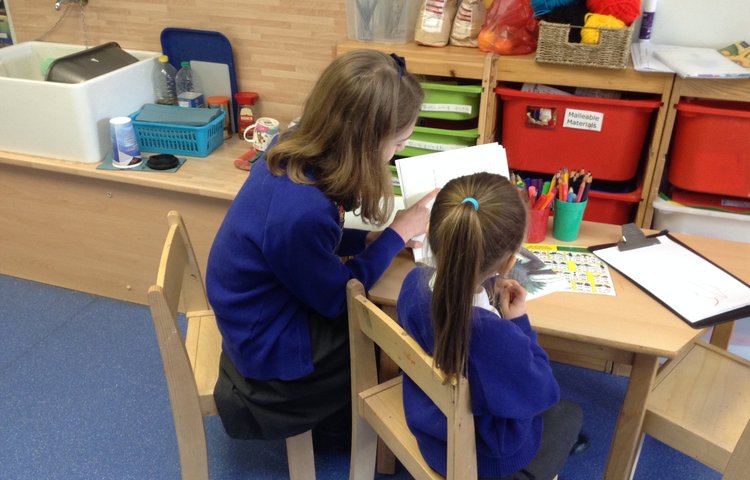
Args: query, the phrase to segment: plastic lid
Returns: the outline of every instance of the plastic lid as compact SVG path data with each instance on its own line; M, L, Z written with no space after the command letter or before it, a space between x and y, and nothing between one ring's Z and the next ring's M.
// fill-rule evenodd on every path
M183 68L189 68L190 66L190 62L188 61L184 61L180 63Z
M168 56L166 55L160 55L158 59L160 63L167 63L169 60Z
M241 105L254 105L258 98L258 93L254 92L237 92L234 96L236 101Z
M206 100L208 104L210 104L221 105L229 102L229 97L225 96L209 96Z

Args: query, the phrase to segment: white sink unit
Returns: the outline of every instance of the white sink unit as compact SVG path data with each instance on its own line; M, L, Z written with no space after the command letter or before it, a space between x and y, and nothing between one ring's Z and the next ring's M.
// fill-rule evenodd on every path
M112 149L109 128L109 118L130 115L146 104L156 101L152 75L159 52L125 50L137 58L137 62L77 84L57 83L43 80L43 64L53 59L84 50L85 46L77 45L30 41L0 49L0 150L88 163L99 163Z

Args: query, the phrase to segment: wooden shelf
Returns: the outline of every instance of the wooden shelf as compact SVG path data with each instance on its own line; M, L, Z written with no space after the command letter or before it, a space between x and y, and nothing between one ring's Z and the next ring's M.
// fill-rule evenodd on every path
M372 49L388 53L394 53L407 59L407 70L423 75L431 75L445 77L473 79L482 79L485 74L484 64L485 58L488 54L482 52L475 48L458 47L454 46L438 47L430 47L418 45L414 43L398 44L377 43L349 40L335 46L335 57L350 51L360 49Z
M657 95L662 103L656 114L655 120L647 138L649 142L646 159L640 169L641 177L639 182L643 187L644 195L636 210L635 223L643 227L649 227L653 208L651 202L647 201L648 195L654 188L655 170L659 162L660 145L667 116L667 112L675 75L662 73L646 73L636 71L631 65L624 69L613 69L580 67L542 63L537 63L534 58L534 54L519 56L502 56L496 63L495 81L543 83L564 86L595 88ZM488 132L486 136L494 138L494 125L491 125L492 133Z
M480 135L477 144L492 142L496 139L497 101L494 89L498 82L527 82L566 86L575 86L642 93L658 96L662 103L656 114L649 136L648 153L640 168L641 174L639 184L643 186L644 198L638 205L635 222L642 226L649 226L652 212L651 202L646 200L652 191L658 189L658 184L654 186L654 179L661 179L661 172L655 176L655 170L664 160L658 157L674 79L673 74L637 72L632 66L622 70L536 63L534 54L514 56L501 56L482 52L477 49L451 46L438 48L418 45L414 43L402 44L386 44L367 42L347 41L335 46L335 56L359 48L367 48L400 55L407 59L407 68L417 74L480 79L484 88L481 99L478 124Z
M665 124L660 141L651 189L647 193L645 201L648 205L652 205L659 193L664 177L671 140L673 135L676 118L676 111L675 106L682 98L691 97L719 100L750 102L750 79L689 79L676 76L671 95L665 107L667 111L666 115ZM653 209L649 209L643 223L651 226L653 218Z

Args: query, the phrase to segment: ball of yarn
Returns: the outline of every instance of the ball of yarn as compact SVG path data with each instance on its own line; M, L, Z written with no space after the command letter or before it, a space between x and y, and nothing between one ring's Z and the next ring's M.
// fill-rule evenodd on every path
M641 4L640 0L586 0L587 7L590 12L605 15L611 15L621 20L627 25L631 25L641 14Z
M577 2L580 0L531 0L531 5L535 16L539 17L547 13L560 7L572 4Z
M626 26L623 21L613 16L592 13L588 13L585 18L585 26L581 30L581 43L588 44L599 44L600 32L598 27L615 28L625 28Z

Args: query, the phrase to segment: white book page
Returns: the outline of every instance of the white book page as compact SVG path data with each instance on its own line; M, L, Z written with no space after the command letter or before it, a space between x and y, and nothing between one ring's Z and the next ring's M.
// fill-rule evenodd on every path
M615 246L594 251L595 254L658 298L691 323L698 321L745 306L750 305L750 287L719 268L704 258L670 239L668 236L659 235L659 244L625 251L621 251Z
M396 159L396 165L405 208L409 207L436 188L441 188L451 179L480 172L497 173L509 179L509 171L505 149L497 143L491 143L410 157ZM424 262L430 255L429 247L425 241L423 249L415 248L413 252L416 262ZM424 241L424 234L414 240Z

